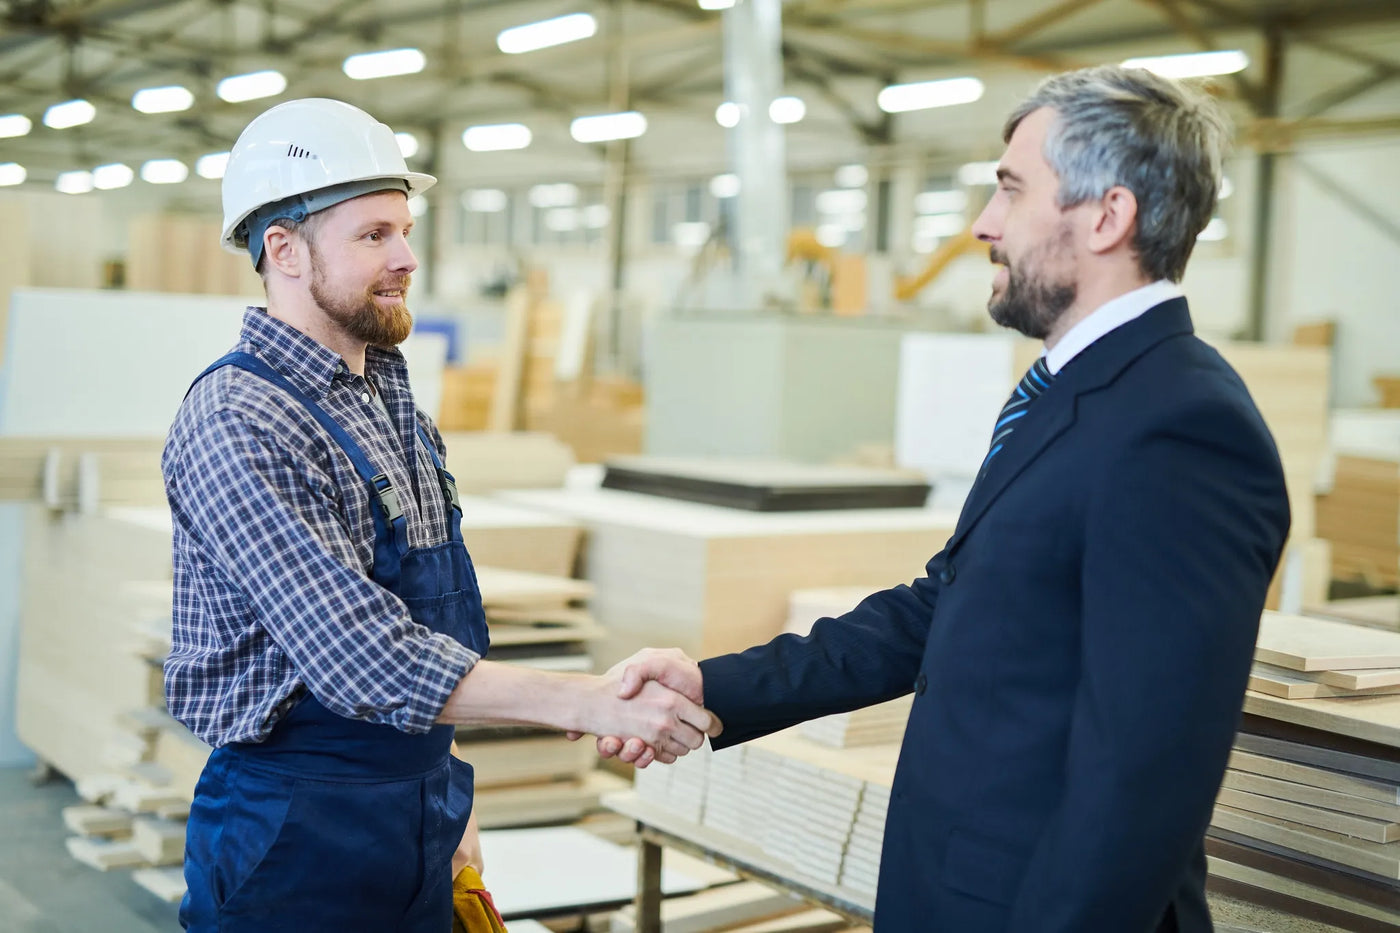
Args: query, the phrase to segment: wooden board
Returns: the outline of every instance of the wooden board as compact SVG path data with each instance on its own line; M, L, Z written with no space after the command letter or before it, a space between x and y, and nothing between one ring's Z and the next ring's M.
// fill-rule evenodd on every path
M1400 822L1400 803L1388 803L1300 783L1232 769L1224 775L1223 787L1321 808L1365 817L1384 822Z
M183 874L183 868L145 868L133 871L132 879L140 886L167 903L180 903L186 891L186 885Z
M1248 684L1249 689L1285 699L1309 699L1321 697L1339 697L1394 694L1400 692L1400 677L1395 684L1385 684L1355 689L1346 688L1321 681L1319 675L1338 672L1322 672L1312 673L1292 671L1265 664L1255 663L1252 668ZM1384 669L1387 675L1400 674L1392 669ZM1349 675L1355 672L1344 672Z
M1400 633L1386 632L1338 621L1266 612L1262 616L1255 657L1258 661L1297 671L1374 669L1400 667Z
M96 805L76 805L67 807L62 810L62 818L65 825L72 832L85 836L99 836L113 838L126 838L132 833L133 819L131 814L121 809Z
M1229 766L1237 770L1371 800L1390 805L1400 805L1400 785L1375 780L1303 764L1281 760L1236 749L1230 755Z
M1400 695L1300 700L1284 700L1253 691L1247 691L1244 703L1245 712L1394 747L1400 747Z
M592 771L581 779L550 782L539 784L511 785L477 788L474 798L473 810L482 829L508 828L574 821L598 809L602 795L627 789L629 785L625 779L602 771Z
M484 605L488 607L511 607L562 606L587 599L593 594L593 587L587 582L565 578L477 565L476 571Z
M743 882L712 889L684 897L665 900L661 905L661 919L666 933L706 933L719 929L729 930L738 925L801 911L801 902L794 900L791 896L755 882ZM612 916L610 933L634 933L636 926L635 908L627 905Z
M79 862L102 871L140 866L145 864L143 856L130 841L119 841L76 836L65 839L65 845L70 855Z
M1400 847L1356 839L1318 828L1308 827L1271 817L1216 805L1212 820L1212 825L1325 858L1343 865L1352 866L1391 879L1400 879Z
M1240 864L1208 855L1208 872L1211 877L1225 879L1280 894L1302 902L1319 905L1355 918L1363 918L1384 924L1381 929L1400 924L1400 913L1343 896L1330 889L1303 883L1256 868ZM1377 929L1373 925L1365 929Z
M1242 725L1236 739L1236 746L1246 751L1358 775L1400 785L1400 749L1321 730L1246 713L1242 718Z
M839 509L923 507L931 488L921 474L868 468L819 465L763 460L666 457L616 457L608 460L601 487L754 511L797 511Z
M1317 857L1291 851L1274 845L1213 828L1205 841L1206 854L1240 865L1245 865L1310 885L1329 889L1345 897L1392 911L1400 911L1400 884L1375 876L1332 868Z
M134 822L131 842L147 864L157 867L176 865L183 863L186 829L184 821L174 821L155 818L142 818Z
M1400 840L1400 825L1392 821L1382 821L1301 804L1288 800L1222 787L1217 798L1220 805L1243 811L1270 816L1307 826L1323 829L1350 837L1380 843L1389 843Z
M1391 630L1400 630L1400 596L1372 596L1328 601L1314 606L1307 610L1308 614L1318 615L1369 626Z

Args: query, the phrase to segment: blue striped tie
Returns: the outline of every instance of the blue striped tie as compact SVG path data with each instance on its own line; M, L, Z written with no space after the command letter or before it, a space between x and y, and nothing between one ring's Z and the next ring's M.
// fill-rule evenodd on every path
M1037 359L1021 380L1003 407L995 425L989 451L979 471L979 476L985 472L988 465L1002 449L1020 420L1027 414L1031 403L1047 389L1054 378L1043 356Z

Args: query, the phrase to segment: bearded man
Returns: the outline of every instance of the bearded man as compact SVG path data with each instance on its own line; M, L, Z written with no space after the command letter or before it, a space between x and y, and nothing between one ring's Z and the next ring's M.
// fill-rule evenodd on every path
M621 700L618 678L539 672L483 660L490 642L475 573L461 537L461 507L440 434L414 401L400 344L412 328L406 300L416 261L408 240L414 223L407 201L433 184L433 177L408 171L390 127L342 101L310 99L280 104L253 120L233 147L223 181L224 245L247 253L264 280L268 305L247 309L236 349L207 368L184 399L168 438L162 466L174 525L173 645L164 668L170 712L214 748L197 786L188 822L181 924L198 932L387 930L439 933L452 927L454 877L469 864L479 870L471 766L450 754L454 724L509 722L636 737L667 762L699 746L719 726L701 707L662 686Z
M876 933L1207 933L1204 836L1237 726L1260 616L1291 520L1276 446L1240 378L1194 331L1179 283L1194 245L1215 207L1229 127L1217 104L1199 91L1142 70L1100 67L1048 78L1007 120L996 192L972 228L998 265L988 309L996 322L1044 342L1045 352L1020 382L989 432L988 451L952 537L913 584L875 593L843 617L818 621L808 637L781 636L763 647L695 663L674 651L646 651L623 664L625 692L657 679L704 703L726 723L716 749L812 719L915 693L889 806L874 919ZM604 737L599 750L631 760L647 752L640 742Z

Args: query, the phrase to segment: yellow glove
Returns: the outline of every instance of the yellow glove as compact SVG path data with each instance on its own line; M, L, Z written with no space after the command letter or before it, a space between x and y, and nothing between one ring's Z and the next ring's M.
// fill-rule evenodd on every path
M454 914L453 933L507 933L505 925L476 869L466 866L458 873L453 883L453 896Z

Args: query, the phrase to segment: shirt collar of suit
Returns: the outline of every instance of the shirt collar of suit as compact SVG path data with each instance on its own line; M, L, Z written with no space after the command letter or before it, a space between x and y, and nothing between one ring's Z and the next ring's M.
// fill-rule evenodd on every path
M1178 284L1165 280L1160 280L1119 296L1102 305L1070 329L1052 349L1044 352L1047 366L1051 374L1056 374L1076 356L1109 332L1141 316L1152 308L1168 300L1182 296L1183 292Z

